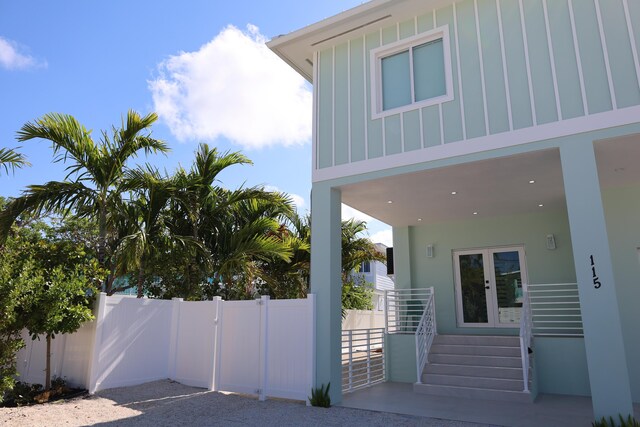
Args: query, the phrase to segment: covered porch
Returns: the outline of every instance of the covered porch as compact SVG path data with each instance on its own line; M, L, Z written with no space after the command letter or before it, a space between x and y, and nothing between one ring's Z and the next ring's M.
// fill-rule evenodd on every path
M361 409L460 421L502 426L541 427L589 426L593 420L593 412L592 403L589 397L544 394L539 395L534 404L476 399L468 399L456 397L426 396L414 393L411 383L386 382L369 388L359 390L345 395L340 406ZM634 404L635 418L640 419L640 404Z
M480 306L486 303L486 312L474 319L466 319L460 281L463 274L456 256L481 251L484 260L492 259L496 252L517 252L522 269L516 282L530 284L575 284L584 324L584 338L568 324L576 319L565 318L567 330L535 338L537 373L542 397L560 394L583 397L592 404L596 415L623 412L634 401L640 401L640 371L631 361L640 356L640 348L633 327L638 318L632 301L639 296L637 288L639 236L637 232L640 206L636 199L640 192L640 168L635 164L640 155L640 138L636 133L606 139L603 134L567 137L563 140L414 165L314 184L312 212L316 234L322 235L312 252L312 288L320 282L339 282L336 272L339 249L339 203L343 202L393 226L395 280L397 289L434 288L438 335L519 335L518 316L496 301L496 269L484 290L480 291ZM387 378L392 382L415 383L417 378L415 338L389 335L386 346ZM318 350L328 355L326 363L319 354L318 381L336 378L339 371L338 343L332 314L325 325L318 325L318 348L325 333L332 335L322 342L333 344ZM337 292L330 290L325 309L337 311ZM435 396L416 395L410 400L417 399L424 405ZM351 401L356 394L344 395L344 402Z

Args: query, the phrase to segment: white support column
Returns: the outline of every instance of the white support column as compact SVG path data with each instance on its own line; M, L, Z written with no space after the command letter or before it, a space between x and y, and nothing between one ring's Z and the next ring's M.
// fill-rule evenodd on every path
M608 238L593 145L591 141L566 141L560 150L572 244L584 329L584 336L595 419L612 416L616 419L619 413L625 417L633 413L628 370L621 328L620 317Z
M314 388L331 383L330 392L331 401L336 404L342 402L341 381L341 222L341 195L340 191L322 183L314 183L312 192L311 215L312 220L311 229L311 290L316 296L316 374Z

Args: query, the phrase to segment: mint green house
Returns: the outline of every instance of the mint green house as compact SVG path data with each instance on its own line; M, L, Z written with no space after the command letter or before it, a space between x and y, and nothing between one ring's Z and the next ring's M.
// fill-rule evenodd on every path
M632 402L640 402L640 39L640 2L631 0L375 0L269 42L271 49L314 85L311 290L317 294L316 384L341 383L340 296L340 207L342 202L393 226L395 283L400 292L394 310L400 319L386 337L387 380L414 383L416 393L488 397L491 389L497 398L534 398L536 393L591 396L596 417L632 413ZM339 387L331 387L334 402L341 399ZM421 321L402 321L402 315L414 316Z

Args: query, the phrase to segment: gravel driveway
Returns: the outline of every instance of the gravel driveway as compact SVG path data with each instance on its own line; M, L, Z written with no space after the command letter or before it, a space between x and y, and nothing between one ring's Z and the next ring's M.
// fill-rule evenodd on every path
M163 380L137 386L105 390L93 396L31 407L13 408L0 408L0 424L8 426L81 426L93 425L104 426L287 426L432 426L470 427L481 425L452 421L408 416L338 407L326 408L305 407L304 403L274 399L261 402L251 397L213 392L187 386L168 380Z

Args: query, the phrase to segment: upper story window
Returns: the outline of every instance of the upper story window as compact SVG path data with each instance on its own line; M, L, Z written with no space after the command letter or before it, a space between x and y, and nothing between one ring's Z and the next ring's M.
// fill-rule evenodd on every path
M374 119L388 115L447 101L453 99L450 53L448 35L448 27L447 26L371 50L372 94L372 115Z

